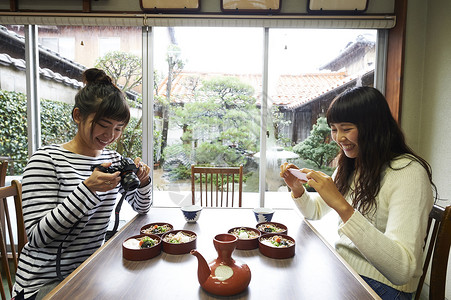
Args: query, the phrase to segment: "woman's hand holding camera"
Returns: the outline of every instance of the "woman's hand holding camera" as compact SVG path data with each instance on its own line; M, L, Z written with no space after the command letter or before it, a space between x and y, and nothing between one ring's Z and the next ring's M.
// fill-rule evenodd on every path
M137 157L134 161L135 165L139 168L138 172L136 174L141 183L140 186L142 186L146 185L149 181L150 177L149 178L150 171L150 167L141 160L141 158Z
M105 192L110 190L116 187L119 183L121 179L119 171L112 173L106 173L102 171L97 168L95 168L92 173L90 177L87 178L84 182L85 184L93 193L98 192ZM101 166L107 168L111 166L111 162L101 164Z

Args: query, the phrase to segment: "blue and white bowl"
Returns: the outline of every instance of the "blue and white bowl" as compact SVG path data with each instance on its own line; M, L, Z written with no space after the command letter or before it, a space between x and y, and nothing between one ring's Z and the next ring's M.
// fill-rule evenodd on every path
M198 220L203 207L196 205L190 205L181 207L185 220L189 223L193 223L198 221L196 220Z
M256 219L258 223L263 222L267 222L271 221L272 218L274 213L274 210L270 208L260 207L258 208L254 208L253 211Z

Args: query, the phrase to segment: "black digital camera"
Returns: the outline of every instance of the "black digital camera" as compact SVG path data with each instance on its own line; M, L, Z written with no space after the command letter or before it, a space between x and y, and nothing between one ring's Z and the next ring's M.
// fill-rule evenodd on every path
M101 171L107 173L114 173L120 171L121 180L121 184L125 191L129 191L138 188L140 184L140 180L138 178L136 174L139 168L137 168L132 159L123 157L120 162L118 166L111 166L106 168L100 165L94 165L90 168L93 170L97 168Z

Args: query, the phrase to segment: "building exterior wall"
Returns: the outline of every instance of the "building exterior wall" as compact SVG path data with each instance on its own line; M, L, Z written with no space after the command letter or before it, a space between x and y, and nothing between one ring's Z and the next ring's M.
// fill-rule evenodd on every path
M78 89L67 85L63 83L59 83L52 80L46 79L41 77L40 81L39 90L39 94L41 99L45 99L65 102L68 103L73 104L75 95L78 91ZM2 90L18 92L26 94L26 74L25 70L20 70L14 67L10 66L6 66L0 65L0 89Z

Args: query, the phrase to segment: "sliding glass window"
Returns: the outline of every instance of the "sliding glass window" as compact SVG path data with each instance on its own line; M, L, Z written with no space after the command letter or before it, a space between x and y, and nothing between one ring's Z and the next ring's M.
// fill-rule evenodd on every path
M72 138L76 132L76 128L71 116L75 95L83 85L81 76L84 70L95 67L104 70L127 96L131 109L132 117L130 122L121 138L109 147L116 150L124 156L133 158L142 156L142 97L141 92L142 88L141 27L104 27L70 26L38 26L40 87L41 145L64 143Z
M71 116L75 95L82 86L82 72L88 68L97 67L103 69L126 94L132 111L132 118L121 139L109 147L128 157L142 157L142 58L141 27L97 27L75 26L38 26L36 36L28 39L37 38L37 48L39 64L37 69L39 81L37 85L37 94L39 98L39 114L40 140L37 146L64 143L70 140L76 134L76 128ZM27 140L27 114L25 47L25 34L26 26L15 25L13 26L2 26L0 31L2 40L0 51L1 98L2 104L1 118L5 123L2 130L0 156L9 156L14 167L14 174L21 175L28 159ZM11 131L11 136L6 135Z
M24 165L28 162L27 142L28 144L27 129L27 97L25 47L25 38L23 34L23 26L8 26L0 25L0 127L1 131L0 138L0 160L8 160L7 183L12 179L8 176L21 176Z
M331 175L335 169L334 161L338 148L330 139L330 132L325 119L325 114L330 103L335 96L349 88L360 85L373 86L376 61L376 42L377 30L335 29L269 29L268 79L267 146L265 158L266 174L266 189L265 206L280 206L279 191L289 191L280 175L280 165L285 162L292 163L301 168L309 168L322 171Z
M244 191L258 195L258 163L252 156L258 152L260 137L260 107L263 61L263 37L261 28L225 28L155 27L154 32L154 109L154 180L155 202L159 191L169 196L170 204L180 205L191 202L191 165L227 167L243 165L246 169Z

